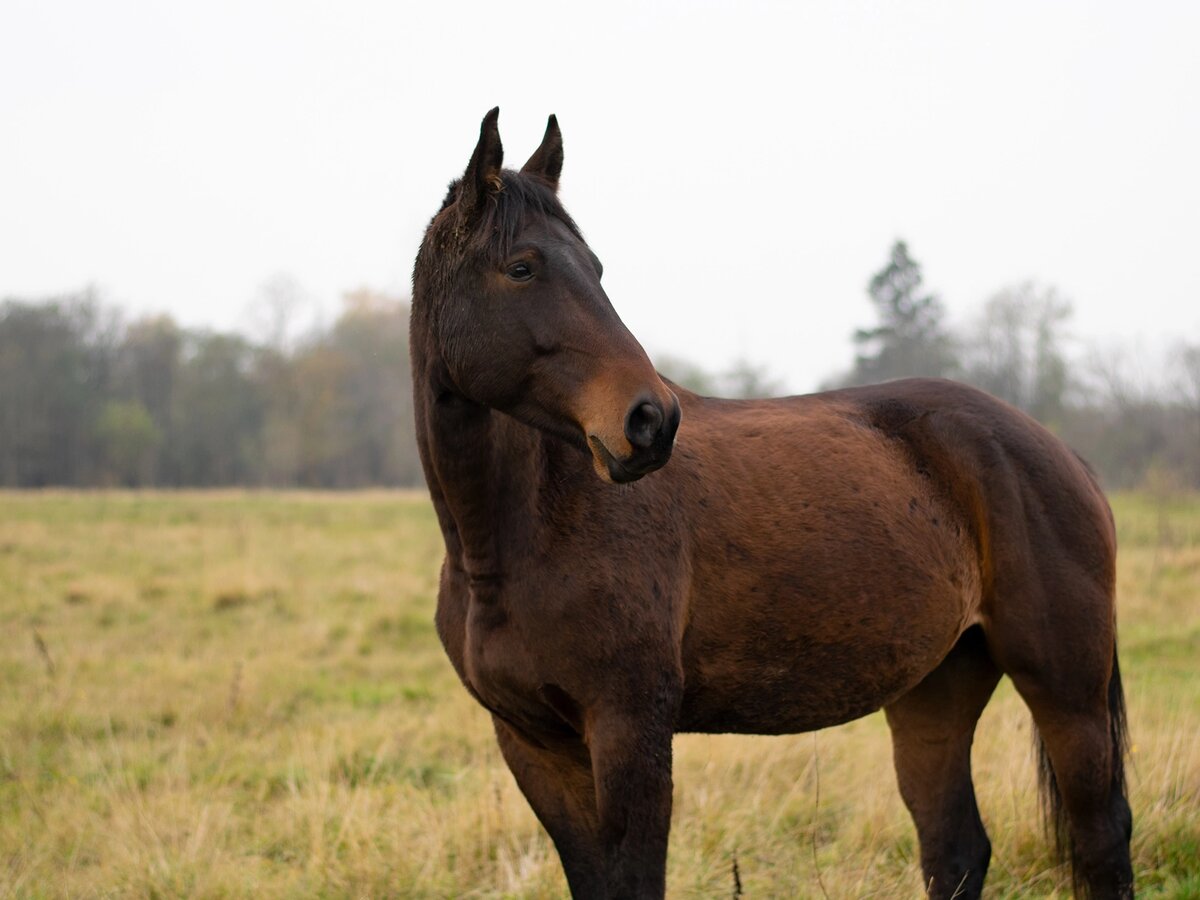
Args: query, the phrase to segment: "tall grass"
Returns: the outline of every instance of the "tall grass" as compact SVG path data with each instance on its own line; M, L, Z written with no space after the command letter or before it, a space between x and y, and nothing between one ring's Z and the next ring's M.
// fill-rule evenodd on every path
M235 493L0 493L0 896L563 897L567 891L555 853L499 758L486 715L458 685L431 626L441 539L423 496L389 493L326 495ZM670 896L731 897L738 877L745 897L904 897L921 893L914 831L896 790L886 725L875 715L835 730L788 737L682 736L676 739L675 804L669 870ZM1135 868L1143 896L1200 897L1200 500L1128 495L1114 500L1122 545L1119 573L1122 660L1131 716ZM1069 896L1067 872L1053 863L1038 824L1028 714L1005 681L981 723L973 760L980 805L994 845L989 897Z

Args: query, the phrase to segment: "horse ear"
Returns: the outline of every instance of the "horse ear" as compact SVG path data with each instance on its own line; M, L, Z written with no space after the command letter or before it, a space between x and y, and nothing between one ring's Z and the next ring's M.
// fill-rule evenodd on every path
M545 133L541 144L522 168L521 172L539 177L556 190L564 159L562 137L555 115L550 115Z
M503 159L503 151L498 129L499 107L495 107L486 114L481 124L479 140L461 182L459 192L459 203L462 210L469 213L479 207L487 196L501 188L500 171Z

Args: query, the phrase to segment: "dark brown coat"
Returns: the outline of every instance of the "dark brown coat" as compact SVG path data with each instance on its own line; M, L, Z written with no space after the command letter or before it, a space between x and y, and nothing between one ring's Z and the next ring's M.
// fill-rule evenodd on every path
M884 707L892 730L900 789L916 822L931 896L978 897L991 854L970 784L969 753L975 723L1002 673L1008 674L1031 709L1042 739L1049 795L1073 844L1077 883L1096 897L1131 897L1130 822L1122 775L1123 707L1115 650L1113 525L1106 501L1086 467L1060 441L1022 413L968 386L924 379L754 403L703 398L661 380L599 286L602 268L554 196L563 154L553 116L542 145L520 172L502 169L495 110L485 119L472 161L428 229L415 269L412 350L419 445L446 545L437 616L438 632L464 685L493 716L503 756L559 851L574 897L662 897L671 799L671 737L677 731L789 733L836 725Z

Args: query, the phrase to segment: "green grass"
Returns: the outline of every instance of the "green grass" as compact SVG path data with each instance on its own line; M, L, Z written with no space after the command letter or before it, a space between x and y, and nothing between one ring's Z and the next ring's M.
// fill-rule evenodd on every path
M556 856L499 758L486 715L459 686L431 626L441 542L426 498L413 494L121 493L0 493L0 896L305 897L562 897L567 893ZM729 897L735 856L746 897L873 897L917 896L921 887L914 832L896 791L885 723L878 714L829 732L785 737L682 736L676 740L676 796L669 875L671 897ZM1127 495L1114 500L1122 546L1119 572L1122 665L1131 713L1135 864L1142 896L1200 897L1200 500ZM974 760L980 803L994 846L988 897L1068 896L1066 872L1054 864L1038 827L1028 714L1005 682L981 722Z

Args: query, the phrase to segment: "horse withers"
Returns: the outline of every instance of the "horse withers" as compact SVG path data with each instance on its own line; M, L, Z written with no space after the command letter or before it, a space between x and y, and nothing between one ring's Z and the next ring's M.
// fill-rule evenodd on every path
M1002 674L1009 675L1037 723L1047 806L1069 849L1078 890L1097 898L1131 897L1130 818L1123 777L1124 715L1114 630L1115 536L1107 501L1086 466L1061 442L1025 414L975 389L942 380L916 379L812 395L750 402L703 398L661 379L600 286L603 267L555 196L564 155L559 127L552 116L541 145L519 172L503 168L496 110L489 112L464 177L454 182L427 230L415 266L410 342L420 455L446 546L436 617L438 633L465 688L491 713L502 754L558 851L575 898L663 897L672 791L672 735L679 731L778 734L825 728L884 708L892 732L899 789L916 823L926 887L932 897L979 897L991 854L970 778L970 750L976 722Z

